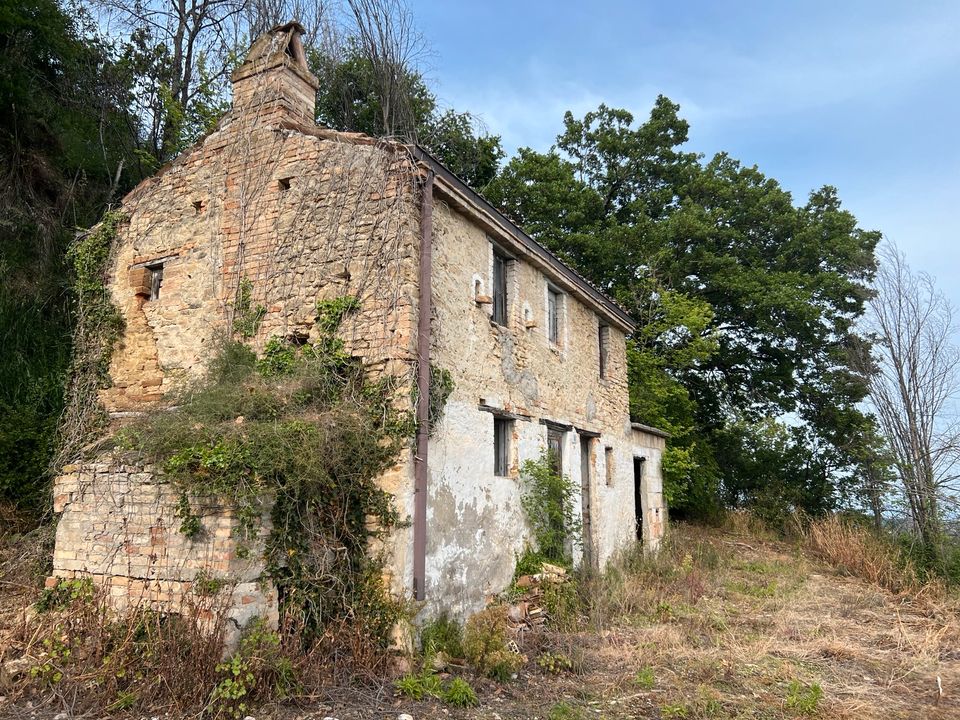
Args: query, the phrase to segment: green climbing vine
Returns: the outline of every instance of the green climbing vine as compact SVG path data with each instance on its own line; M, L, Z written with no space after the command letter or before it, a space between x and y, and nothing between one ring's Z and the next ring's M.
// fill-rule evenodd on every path
M252 299L253 283L247 278L242 278L239 284L234 310L233 331L246 339L254 337L266 312L266 308L261 304L254 305Z
M390 631L403 614L403 607L389 596L382 582L382 561L369 553L371 540L383 536L400 521L390 494L379 487L378 478L391 467L414 431L411 415L396 408L396 379L369 380L360 362L349 355L336 333L345 316L358 308L353 297L318 304L316 340L297 345L279 337L269 339L260 358L239 342L228 342L214 361L204 382L188 391L173 411L155 413L127 430L122 441L145 460L157 463L183 491L178 512L185 535L202 536L202 522L189 506L189 498L211 497L232 507L239 522L236 533L241 550L253 548L267 517L271 528L264 550L268 574L279 590L286 643L314 645L350 639L351 647L386 648Z
M447 369L430 364L430 380L428 414L429 429L431 436L442 419L447 401L455 388L455 383L451 374ZM415 383L412 388L412 405L417 406L419 394L418 388Z
M429 422L431 434L442 418L446 404L455 387L451 373L446 368L440 368L431 364L430 371Z
M536 559L567 566L571 565L570 551L574 543L580 542L581 522L574 505L579 490L570 478L556 472L550 454L544 453L539 459L524 461L520 474L523 491L521 503L533 532L537 550Z
M123 316L113 302L106 284L110 257L120 226L127 220L121 211L112 211L105 214L98 225L89 231L80 235L68 251L68 258L72 266L75 297L75 323L72 360L69 368L65 409L60 429L59 450L54 462L55 467L63 464L76 456L82 446L98 434L105 426L107 418L98 401L97 394L99 390L110 386L109 368L114 346L124 330Z

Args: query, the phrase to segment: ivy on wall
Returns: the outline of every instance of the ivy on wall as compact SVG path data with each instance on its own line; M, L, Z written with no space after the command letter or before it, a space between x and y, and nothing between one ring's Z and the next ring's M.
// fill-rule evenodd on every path
M188 390L171 411L153 413L123 432L123 446L138 453L143 461L156 463L183 492L178 512L183 533L202 538L202 524L189 499L213 498L230 505L239 521L236 533L241 553L250 551L269 517L269 530L264 551L268 575L279 590L284 642L313 647L318 643L349 642L353 653L380 650L388 645L390 632L404 611L383 586L381 559L370 553L371 541L385 536L400 520L391 497L377 481L395 462L398 454L409 442L414 426L410 413L396 408L397 381L389 376L372 382L357 359L350 357L336 333L344 317L358 308L353 297L319 303L316 326L320 336L313 342L296 346L279 337L270 338L260 358L240 342L226 342L203 382Z
M59 449L54 462L54 469L77 457L82 448L102 431L108 419L98 399L98 391L111 385L109 369L115 343L121 336L124 329L123 317L113 301L107 286L109 263L118 233L126 218L122 211L110 211L105 214L98 225L88 232L79 235L68 251L68 257L74 272L75 306L76 321L73 340L73 353L67 381L65 410L60 428Z

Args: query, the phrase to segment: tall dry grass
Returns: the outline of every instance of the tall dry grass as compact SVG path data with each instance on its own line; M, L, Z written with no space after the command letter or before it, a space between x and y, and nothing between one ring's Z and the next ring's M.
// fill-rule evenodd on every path
M25 663L18 680L6 693L11 702L27 700L73 714L133 711L174 712L186 715L205 707L219 678L217 667L223 656L224 639L221 625L211 624L208 618L223 612L216 598L197 597L190 600L181 615L153 612L146 606L118 614L106 597L106 590L86 581L69 581L43 593L37 602L20 613L19 628L7 650L8 658Z
M802 524L801 545L813 555L844 572L898 594L924 595L930 597L943 597L944 589L941 583L923 579L912 561L896 546L859 524L835 515L822 517Z
M656 618L669 614L678 602L694 605L699 598L709 593L722 580L723 568L730 563L731 549L712 540L702 528L676 522L656 554L647 553L638 546L623 552L612 560L603 571L581 578L578 589L582 614L593 629L600 629L638 617Z

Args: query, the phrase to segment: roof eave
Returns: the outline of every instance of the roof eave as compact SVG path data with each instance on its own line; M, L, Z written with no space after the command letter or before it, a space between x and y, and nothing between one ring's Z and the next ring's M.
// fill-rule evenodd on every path
M662 438L667 439L671 437L670 433L655 427L636 422L631 422L631 428L635 431L640 432Z

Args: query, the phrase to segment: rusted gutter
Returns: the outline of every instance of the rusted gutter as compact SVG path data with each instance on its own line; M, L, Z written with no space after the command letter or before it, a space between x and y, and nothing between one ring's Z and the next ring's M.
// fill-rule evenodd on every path
M428 169L422 188L421 217L421 234L419 280L420 296L417 335L417 400L416 414L417 424L414 469L413 569L414 598L422 601L425 597L426 520L427 508L430 378L430 325L432 313L432 229L434 170Z

